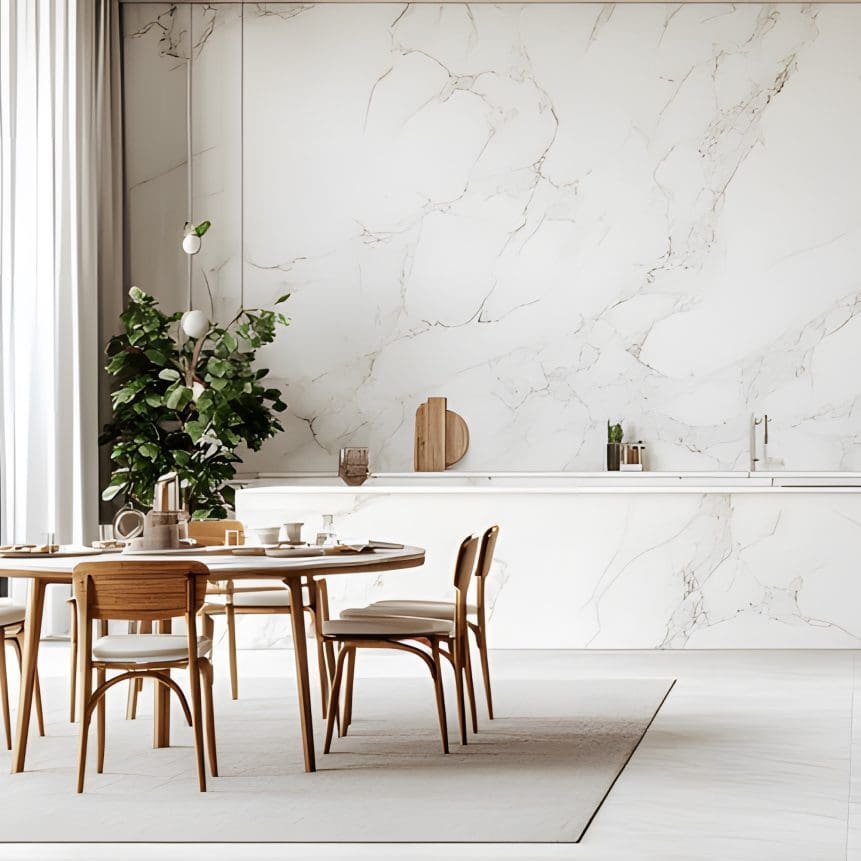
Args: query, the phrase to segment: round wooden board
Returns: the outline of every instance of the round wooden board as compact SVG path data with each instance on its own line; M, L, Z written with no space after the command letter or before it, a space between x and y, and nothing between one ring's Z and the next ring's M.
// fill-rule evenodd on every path
M445 420L445 464L447 469L462 459L469 447L469 430L465 421L459 414L446 409Z

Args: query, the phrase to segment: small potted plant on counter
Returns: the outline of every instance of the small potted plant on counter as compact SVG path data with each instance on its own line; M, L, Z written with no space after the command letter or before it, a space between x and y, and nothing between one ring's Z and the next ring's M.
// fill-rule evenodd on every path
M623 442L623 429L621 423L611 424L609 419L607 425L608 430L607 453L607 471L620 471L622 440Z

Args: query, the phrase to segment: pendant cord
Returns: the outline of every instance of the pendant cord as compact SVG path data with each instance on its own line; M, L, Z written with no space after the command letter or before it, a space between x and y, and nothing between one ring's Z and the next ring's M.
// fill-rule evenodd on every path
M189 54L187 62L187 110L186 114L187 132L187 220L189 224L194 224L193 215L193 162L192 139L192 75L193 53L193 4L189 3L189 44L188 48ZM187 310L192 310L192 255L187 254Z
M240 7L240 134L240 309L244 308L245 303L244 298L245 251L244 240L245 215L244 208L245 164L244 138L245 130L244 121L245 117L244 104L245 89L244 64L245 33L244 26L244 3Z

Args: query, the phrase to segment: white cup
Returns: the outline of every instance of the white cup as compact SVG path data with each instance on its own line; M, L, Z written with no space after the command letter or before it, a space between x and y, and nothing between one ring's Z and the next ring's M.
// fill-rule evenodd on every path
M293 544L298 544L302 542L301 531L304 524L303 522L289 522L283 524L283 528L286 537L286 541Z

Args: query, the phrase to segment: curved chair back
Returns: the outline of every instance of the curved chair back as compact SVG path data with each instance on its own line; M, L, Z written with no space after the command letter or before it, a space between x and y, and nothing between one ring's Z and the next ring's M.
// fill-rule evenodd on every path
M82 562L75 567L73 578L75 596L82 614L88 619L113 620L157 621L182 616L193 616L203 607L209 569L199 561L121 561Z
M485 619L485 587L487 578L491 571L494 553L499 531L499 525L493 525L486 530L483 535L475 574L477 579L477 599L476 603L477 615L482 625Z
M480 539L477 535L473 534L464 539L459 548L455 565L454 582L456 593L455 637L465 636L467 621L467 592L473 575L475 571Z

